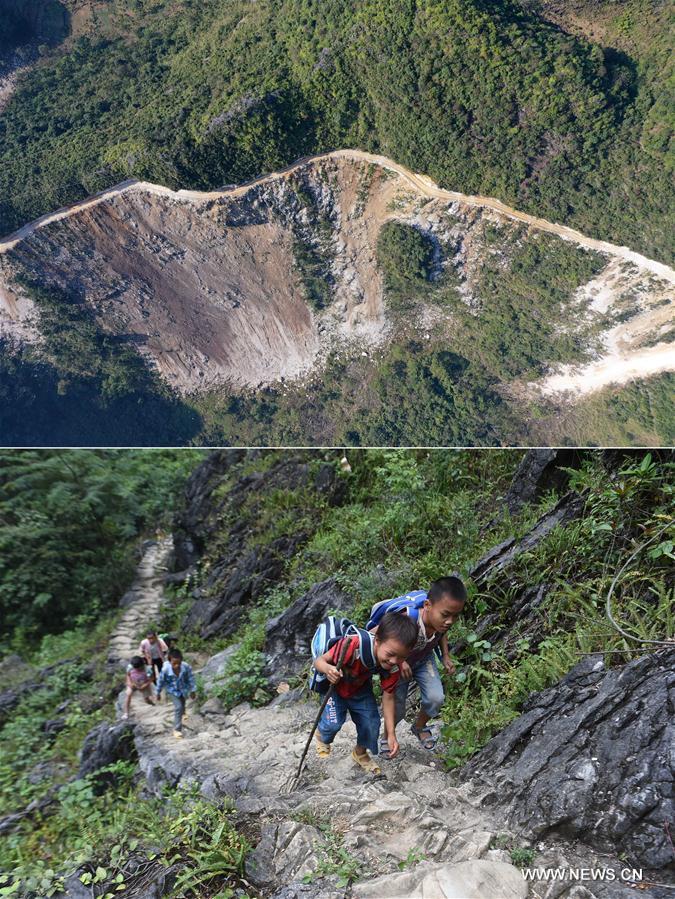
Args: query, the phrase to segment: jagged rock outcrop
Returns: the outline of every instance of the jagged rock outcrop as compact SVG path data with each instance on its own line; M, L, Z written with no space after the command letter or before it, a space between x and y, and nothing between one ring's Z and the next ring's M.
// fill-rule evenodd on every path
M136 758L136 751L134 741L134 725L128 721L113 724L103 723L92 729L85 738L81 751L78 777L82 778L97 772L101 769L118 761L129 761Z
M511 514L517 513L525 504L535 501L547 490L562 490L570 478L563 468L578 464L580 453L576 450L544 448L542 449L531 449L526 452L513 478L504 500L505 505Z
M188 630L197 630L204 639L218 634L226 636L235 632L239 626L241 609L279 580L286 568L287 564L296 552L306 541L308 535L300 533L291 537L284 536L273 540L266 548L251 550L236 559L229 558L213 568L204 588L197 592L207 594L196 600L183 620L183 627ZM213 593L208 592L214 587Z
M497 574L504 572L515 559L524 552L530 551L540 543L553 529L567 524L582 514L585 502L584 498L578 494L571 492L564 495L548 513L544 513L525 536L519 540L511 537L489 550L473 567L470 572L471 579L477 584L485 583Z
M212 451L192 474L186 484L184 501L179 512L175 516L172 529L173 535L174 559L176 570L180 571L187 569L199 559L204 549L205 542L217 523L214 518L216 504L212 495L215 488L223 480L230 468L242 460L246 454L246 450L234 449Z
M354 599L338 587L334 577L313 586L305 595L298 599L280 615L268 621L266 628L266 636L264 650L267 657L265 672L273 685L300 673L310 658L310 645L315 629L328 612L332 610L346 612L354 605Z
M673 850L666 827L674 818L672 753L675 742L675 648L647 655L616 669L607 669L601 655L589 656L572 669L560 683L529 698L522 715L493 738L463 770L463 774L491 786L489 801L508 807L508 823L537 838L555 833L581 840L601 851L623 853L632 864L657 869L674 864Z
M217 553L211 552L209 569L198 590L193 591L194 601L182 624L185 628L198 631L205 638L233 633L239 625L240 610L281 578L290 560L310 536L302 532L277 537L268 542L256 539L260 527L257 498L274 491L306 489L316 494L317 498L331 506L339 505L346 496L346 484L338 475L335 465L330 463L310 464L309 457L301 455L281 456L270 468L256 452L246 454L242 451L220 451L211 455L196 469L187 486L185 509L177 516L174 543L175 565L180 568L193 564L204 552L211 537L217 533L220 541ZM245 456L249 463L261 459L260 470L243 472L235 467ZM223 523L226 519L230 526L223 541Z

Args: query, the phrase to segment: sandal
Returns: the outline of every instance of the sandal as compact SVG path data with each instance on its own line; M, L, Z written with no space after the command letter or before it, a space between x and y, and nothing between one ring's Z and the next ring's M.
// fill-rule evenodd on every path
M319 735L317 733L316 740L316 744L317 754L320 759L328 758L331 752L331 745L325 743L321 740Z
M352 753L352 758L363 770L376 776L380 776L382 772L378 764L370 755L367 750L364 754L358 754L354 749Z
M388 740L385 736L379 739L379 755L384 759L388 760L390 757L389 752L390 752Z
M428 726L424 726L419 729L414 723L411 727L411 732L417 737L420 744L426 751L431 751L435 748L438 738L433 736L432 730ZM428 733L429 737L422 737L423 733Z

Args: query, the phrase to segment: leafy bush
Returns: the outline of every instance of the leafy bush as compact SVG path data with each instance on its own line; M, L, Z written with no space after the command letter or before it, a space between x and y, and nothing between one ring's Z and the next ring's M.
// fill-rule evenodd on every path
M430 279L434 254L434 245L430 238L414 227L397 221L390 221L383 226L378 237L377 246L377 260L384 277L385 289L392 297L420 290Z
M31 450L20 452L0 451L0 605L2 634L13 634L16 644L29 643L39 634L53 633L96 620L101 613L113 607L132 578L135 563L134 542L143 531L166 523L173 497L200 456L195 452L181 453L173 450L140 452L76 450L58 452Z

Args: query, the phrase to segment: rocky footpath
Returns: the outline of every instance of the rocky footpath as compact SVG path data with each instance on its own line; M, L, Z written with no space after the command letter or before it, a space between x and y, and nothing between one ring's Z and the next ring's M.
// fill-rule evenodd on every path
M423 751L406 728L400 727L401 757L383 764L383 778L375 779L361 772L349 758L355 731L349 722L337 738L331 758L322 762L311 752L298 788L287 790L317 711L317 704L281 683L277 697L262 709L243 704L227 712L216 697L189 705L183 740L172 738L172 708L166 702L153 707L134 701L130 723L101 726L84 747L83 761L109 744L126 746L126 734L133 732L134 749L149 790L159 795L165 786L196 786L206 798L233 802L240 825L256 836L245 872L254 895L288 899L396 899L400 897L503 899L519 897L585 899L634 896L633 888L618 881L627 861L660 870L659 882L667 881L667 845L657 832L660 819L669 813L668 790L672 788L666 754L673 737L666 724L672 712L672 656L655 653L617 671L605 671L597 657L583 663L556 686L530 698L523 715L497 736L461 773L447 774L436 756ZM168 541L147 548L135 582L124 601L129 604L111 642L110 664L123 663L135 650L144 623L158 613L162 597L160 570L172 550ZM304 658L308 627L306 620L294 633L300 604L319 618L340 594L337 586L327 580L268 625L269 666L287 671L290 663L278 634L287 629L287 646L295 645ZM528 884L504 847L532 847L532 866L606 869L616 872L616 882ZM204 681L209 682L227 666L227 649L204 665ZM340 886L339 867L348 863L355 880L351 887ZM666 898L666 887L652 887L647 895Z

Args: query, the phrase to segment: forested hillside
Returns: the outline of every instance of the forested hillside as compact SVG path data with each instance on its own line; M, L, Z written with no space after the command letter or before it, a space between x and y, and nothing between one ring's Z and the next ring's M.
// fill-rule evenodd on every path
M666 261L670 258L672 160L668 140L668 5L647 0L594 4L594 11L605 23L601 44L588 40L580 30L570 33L544 19L537 4L489 4L476 0L401 0L346 2L342 0L273 0L200 3L188 0L169 5L159 0L113 0L92 32L46 59L25 77L0 119L0 231L7 232L49 210L130 176L175 186L209 187L239 181L281 166L304 154L344 146L380 151L452 189L493 196L548 219L559 220Z

